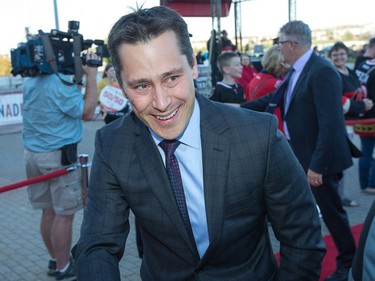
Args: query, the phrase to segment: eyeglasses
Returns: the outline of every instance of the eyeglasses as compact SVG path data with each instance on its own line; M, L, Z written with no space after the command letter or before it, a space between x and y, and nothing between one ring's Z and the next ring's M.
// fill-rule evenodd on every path
M331 57L340 57L345 56L348 54L345 52L342 52L338 53L333 53L332 52Z
M286 43L290 43L295 42L293 43L298 44L298 42L290 40L286 40L284 41L279 41L278 44L279 46Z

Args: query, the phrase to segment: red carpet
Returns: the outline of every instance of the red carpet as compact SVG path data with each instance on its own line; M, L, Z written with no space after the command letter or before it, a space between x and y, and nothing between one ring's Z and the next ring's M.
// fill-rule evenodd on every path
M323 239L327 247L327 251L325 257L324 256L322 267L320 281L323 281L326 277L334 272L336 265L336 261L335 259L337 255L337 251L332 238L329 234L323 237ZM352 227L352 232L356 242L358 245L358 241L363 224L359 224ZM276 253L276 257L278 261L279 259L279 253Z

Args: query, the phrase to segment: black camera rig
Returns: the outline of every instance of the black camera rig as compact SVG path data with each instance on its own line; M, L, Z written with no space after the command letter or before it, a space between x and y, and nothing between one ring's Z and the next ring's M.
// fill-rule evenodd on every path
M15 76L20 75L23 77L31 77L42 74L62 73L68 75L75 75L75 82L80 83L83 75L82 64L86 64L93 67L97 67L102 66L102 57L109 57L108 49L103 40L84 40L82 35L78 33L79 25L79 21L69 21L69 27L68 32L64 32L54 29L49 33L45 33L40 29L37 35L32 35L27 37L27 42L19 43L17 48L11 50L11 59L12 69L11 73ZM94 46L92 45L96 45L96 53L100 59L94 60L86 60L86 51Z

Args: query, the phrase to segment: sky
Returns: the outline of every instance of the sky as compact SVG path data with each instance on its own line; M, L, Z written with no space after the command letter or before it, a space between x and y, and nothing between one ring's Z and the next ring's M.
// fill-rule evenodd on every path
M137 3L146 7L158 6L161 0L106 0L102 1L78 0L55 0L57 2L59 31L68 31L68 21L75 20L81 22L79 31L85 39L105 39L114 23L122 16L132 11L129 7L136 7ZM11 0L5 5L3 4L0 20L0 54L9 54L11 48L16 48L19 42L25 42L25 27L29 27L31 33L37 33L40 29L46 32L56 28L55 21L54 0ZM374 24L373 12L375 8L374 0L313 0L296 0L297 19L309 24L311 29L323 28L349 24ZM276 36L280 27L288 21L288 0L252 0L242 2L241 6L242 14L242 36ZM208 40L212 27L210 18L199 18L187 17L183 19L188 23L189 31L193 36L192 40ZM234 5L232 5L229 16L221 19L221 29L226 29L230 37L234 37Z

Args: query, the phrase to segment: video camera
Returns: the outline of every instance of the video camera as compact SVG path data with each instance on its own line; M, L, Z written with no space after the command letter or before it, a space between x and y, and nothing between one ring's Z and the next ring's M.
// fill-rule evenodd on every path
M64 32L54 29L49 33L45 33L40 29L37 35L28 36L26 43L19 43L17 48L11 50L11 59L12 69L11 73L15 76L19 74L23 77L32 77L41 74L50 74L58 72L68 75L73 75L82 68L82 64L86 64L90 66L97 67L102 66L102 57L109 57L108 49L103 40L84 40L82 35L78 33L79 25L79 21L69 21L68 26L68 32ZM86 56L85 52L94 45L96 45L96 54L101 58L98 60L86 60Z

